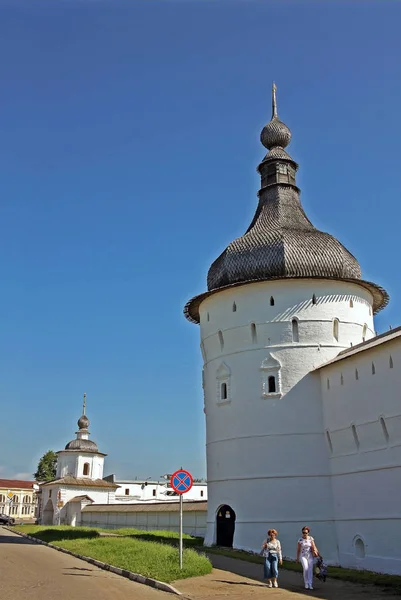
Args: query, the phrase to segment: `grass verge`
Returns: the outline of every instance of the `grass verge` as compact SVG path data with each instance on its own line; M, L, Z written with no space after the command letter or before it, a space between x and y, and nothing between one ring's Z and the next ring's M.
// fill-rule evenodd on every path
M401 595L401 576L374 573L370 571L349 569L340 567L329 566L328 569L328 576L329 578L361 584L368 584L387 588L393 592ZM257 564L263 565L263 557L256 554L252 554L245 551L211 547L204 550L209 554L216 554ZM281 568L301 573L303 568L297 563L284 559L283 564Z
M211 573L212 566L208 558L204 555L190 548L185 548L183 555L183 570L179 569L179 553L175 543L162 543L160 539L170 539L169 532L156 532L152 539L151 532L137 532L148 536L132 534L134 530L126 530L130 534L119 537L102 537L99 531L91 528L67 527L53 527L26 525L13 527L18 531L79 554L99 560L108 564L168 583L175 580Z

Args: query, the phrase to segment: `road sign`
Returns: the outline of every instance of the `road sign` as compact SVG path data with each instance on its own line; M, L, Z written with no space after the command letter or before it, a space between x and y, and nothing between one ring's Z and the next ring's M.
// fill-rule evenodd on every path
M171 477L170 482L171 487L173 488L175 492L181 495L187 493L191 489L193 484L193 480L192 475L188 472L182 469L180 469L174 473Z
M10 490L7 495L7 496L10 501L13 497L13 494Z

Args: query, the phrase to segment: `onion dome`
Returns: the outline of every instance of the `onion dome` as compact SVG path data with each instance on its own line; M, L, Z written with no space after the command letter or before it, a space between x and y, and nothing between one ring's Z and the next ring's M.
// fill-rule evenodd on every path
M77 423L80 430L81 429L88 429L90 422L88 418L84 413L79 419Z
M193 322L199 322L199 305L204 298L221 289L250 282L277 279L311 278L332 279L354 282L366 288L372 293L374 313L378 311L388 303L388 295L384 290L375 284L361 280L361 268L357 260L334 236L316 229L306 215L300 200L300 191L296 184L296 174L298 166L285 149L291 139L291 133L288 127L278 119L276 96L276 86L273 84L271 121L262 129L261 142L269 151L258 167L261 178L261 188L258 194L259 202L253 220L244 235L231 242L210 267L207 278L208 292L200 295L188 302L184 310L186 317Z

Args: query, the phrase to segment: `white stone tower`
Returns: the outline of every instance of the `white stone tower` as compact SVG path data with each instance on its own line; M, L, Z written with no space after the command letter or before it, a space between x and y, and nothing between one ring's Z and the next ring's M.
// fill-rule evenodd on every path
M233 545L238 548L258 550L269 525L278 529L285 556L294 556L301 527L307 522L321 543L323 555L330 561L337 561L337 549L329 464L322 416L320 378L312 373L314 369L334 357L342 350L374 336L373 314L385 306L388 300L386 292L375 284L362 280L358 261L332 236L317 230L308 219L301 205L296 179L297 164L285 150L291 139L291 131L278 119L275 86L273 86L272 119L262 130L261 141L268 151L258 168L261 178L258 206L252 222L244 235L231 243L210 267L208 275L208 291L190 300L184 310L187 320L200 324L207 443L208 527L205 544Z
M77 478L83 477L95 480L103 478L104 460L106 454L100 452L95 442L89 439L89 429L90 422L86 414L86 394L84 394L83 407L83 412L77 423L79 429L76 433L76 439L72 440L66 445L64 450L57 452L57 470L56 477L57 479L69 476Z

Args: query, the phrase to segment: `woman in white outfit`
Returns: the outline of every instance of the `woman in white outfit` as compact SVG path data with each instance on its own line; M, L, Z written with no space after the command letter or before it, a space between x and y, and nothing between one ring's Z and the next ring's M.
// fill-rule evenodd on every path
M296 559L298 563L300 559L303 570L303 574L305 586L305 589L313 590L313 574L314 558L319 554L314 541L313 537L309 535L311 530L306 526L302 528L302 537L298 540L297 549L297 555Z

